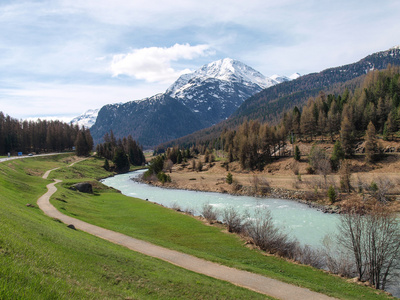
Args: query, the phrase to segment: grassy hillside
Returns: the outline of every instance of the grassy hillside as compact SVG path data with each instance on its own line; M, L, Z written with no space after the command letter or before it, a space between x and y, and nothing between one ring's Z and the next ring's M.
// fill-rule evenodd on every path
M48 218L36 207L26 207L27 202L33 204L46 190L45 186L51 181L40 179L45 170L69 164L73 160L65 156L33 158L0 163L0 205L0 299L235 299L265 299L265 296L216 280L184 270L167 263L142 255L79 231L72 230L55 220ZM82 176L93 176L102 173L91 168L92 172ZM76 170L82 170L78 163Z
M52 202L63 213L73 216L99 226L111 229L138 238L226 265L262 274L344 299L359 299L361 294L366 299L384 299L388 297L381 292L349 283L344 279L329 275L322 271L309 267L289 263L282 259L265 255L257 250L252 250L244 246L243 242L235 235L225 233L223 229L204 225L201 221L154 204L141 200L124 196L114 190L95 182L95 191L93 195L79 193L68 189L71 184L88 179L79 177L97 173L96 164L96 160L88 160L78 164L72 168L57 170L51 175L57 178L64 178L64 182L59 186L59 190L54 196ZM83 174L81 169L85 169L88 173ZM102 163L98 160L97 165Z

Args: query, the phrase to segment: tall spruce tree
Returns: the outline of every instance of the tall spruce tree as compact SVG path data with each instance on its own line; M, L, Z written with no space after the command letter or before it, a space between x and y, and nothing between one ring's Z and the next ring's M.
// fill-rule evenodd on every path
M334 145L334 146L331 157L331 161L332 169L336 171L339 167L341 161L344 160L345 156L345 152L344 152L340 141L338 140L337 140Z
M115 166L115 171L119 173L125 173L129 171L130 166L129 161L127 155L122 147L117 147L113 158L113 162Z

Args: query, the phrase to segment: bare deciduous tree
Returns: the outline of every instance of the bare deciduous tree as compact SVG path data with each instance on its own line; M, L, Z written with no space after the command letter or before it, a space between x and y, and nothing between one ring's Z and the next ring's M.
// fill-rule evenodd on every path
M207 203L205 203L202 207L201 211L201 215L209 222L211 223L218 219L218 211L214 209L214 208L211 204Z
M224 209L222 213L223 221L227 226L228 231L231 232L240 233L246 226L246 222L248 218L248 213L241 214L236 210L232 207L231 206L225 209Z
M390 280L392 275L400 269L400 226L396 215L392 213L384 206L377 202L372 209L368 210L359 205L354 206L348 209L347 213L341 215L341 219L339 227L338 243L351 252L353 256L353 260L356 266L358 277L361 280L367 280L378 289L384 289L386 285Z
M169 171L170 174L172 172L172 168L174 164L171 159L168 159L164 161L163 169L165 173L166 172Z
M286 257L291 258L295 258L298 244L296 240L290 238L288 234L274 224L273 219L271 213L268 209L258 209L255 214L253 218L250 219L246 227L246 231L248 236L253 240L254 244L261 248L261 249L273 254L277 254Z

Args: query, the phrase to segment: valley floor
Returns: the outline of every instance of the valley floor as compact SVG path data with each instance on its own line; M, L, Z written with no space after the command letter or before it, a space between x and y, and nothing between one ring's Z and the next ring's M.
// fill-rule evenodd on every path
M204 166L202 172L194 171L191 167L191 161L185 164L174 166L169 174L171 178L171 183L150 182L152 184L172 188L246 195L252 195L267 196L304 201L318 205L329 206L327 190L331 184L338 190L338 199L334 206L339 206L347 201L357 198L368 196L368 192L363 193L359 191L359 185L369 186L373 181L383 185L394 209L400 212L400 153L390 153L377 163L373 164L365 164L363 155L357 155L348 160L351 166L351 183L352 189L351 193L340 193L340 175L336 173L331 173L326 176L315 174L307 174L307 169L309 165L307 156L302 156L299 162L295 161L292 157L282 157L269 164L261 171L242 170L237 162L230 163L227 169L224 163L225 158L211 164L205 164L202 156L195 159L196 163L201 160ZM227 184L226 178L229 171L233 176L233 184ZM307 151L305 144L302 151ZM301 175L295 175L296 170Z

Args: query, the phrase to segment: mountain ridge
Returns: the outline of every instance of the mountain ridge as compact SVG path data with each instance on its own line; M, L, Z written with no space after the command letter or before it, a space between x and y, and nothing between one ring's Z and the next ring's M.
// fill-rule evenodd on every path
M206 128L182 138L160 145L161 148L172 145L191 145L197 142L209 141L219 135L225 128L234 128L239 125L245 120L249 120L253 119L274 124L281 118L283 112L293 109L295 105L299 106L303 105L309 97L314 97L321 91L327 91L335 88L335 86L354 79L367 73L371 70L378 69L385 69L389 64L394 65L400 65L400 45L389 49L371 54L354 63L337 67L329 68L317 73L313 73L302 76L295 80L283 82L281 84L272 86L246 99L238 109L226 120L224 120L214 126Z
M215 124L227 118L248 98L261 90L265 87L274 85L279 83L263 75L254 69L236 60L226 58L205 65L192 73L182 75L163 93L150 97L121 104L111 104L104 106L99 112L96 122L90 129L95 142L100 143L105 133L112 130L117 138L131 134L133 138L138 140L146 149L166 141L167 136L172 139ZM175 133L165 134L164 127L159 121L161 118L175 125L170 128ZM168 103L176 109L174 113L175 118L169 118L162 113L172 113L162 105ZM138 117L149 127L145 130L143 126L135 121ZM185 113L185 116L181 116L175 112ZM159 136L158 132L164 132L164 136ZM149 123L146 119L151 119L154 123ZM190 121L195 124L186 124ZM158 136L158 140L154 136Z

